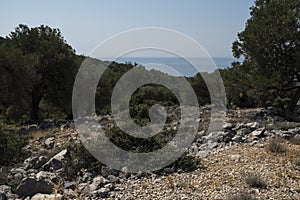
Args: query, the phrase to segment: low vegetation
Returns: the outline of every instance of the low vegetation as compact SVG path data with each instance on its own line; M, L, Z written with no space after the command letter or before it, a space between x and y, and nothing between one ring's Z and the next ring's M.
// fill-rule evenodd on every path
M267 185L265 181L258 175L250 175L246 177L245 180L245 181L250 187L263 189L267 188Z
M285 141L282 138L278 137L277 137L270 139L270 140L267 147L268 150L273 153L284 153L288 150L287 149L285 145Z
M28 156L28 152L23 148L28 144L28 136L26 135L22 135L18 133L14 130L6 129L4 127L0 127L0 166L8 166L13 165L22 161Z

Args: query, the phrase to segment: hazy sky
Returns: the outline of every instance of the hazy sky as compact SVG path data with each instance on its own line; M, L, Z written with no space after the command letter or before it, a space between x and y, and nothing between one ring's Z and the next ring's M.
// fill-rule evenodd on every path
M247 19L249 18L249 8L254 4L252 0L94 0L90 1L62 0L51 0L47 1L35 0L20 1L14 0L1 0L0 25L0 36L7 36L18 24L22 23L32 26L38 26L42 24L48 25L54 28L59 28L67 41L76 51L79 54L88 54L96 45L109 37L122 31L134 28L147 27L160 27L172 29L186 34L194 39L199 43L214 57L231 57L231 45L238 32L243 30Z

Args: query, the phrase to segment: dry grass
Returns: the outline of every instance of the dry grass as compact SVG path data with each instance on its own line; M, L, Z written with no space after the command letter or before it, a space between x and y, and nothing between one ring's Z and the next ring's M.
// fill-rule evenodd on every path
M268 142L267 148L270 152L275 153L285 153L287 152L287 148L286 147L283 139L279 137L275 137L275 138L270 139L269 144Z

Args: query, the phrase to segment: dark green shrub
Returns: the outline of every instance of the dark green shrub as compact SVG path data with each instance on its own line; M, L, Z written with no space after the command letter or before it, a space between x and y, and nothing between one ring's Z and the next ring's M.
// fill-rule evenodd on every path
M27 157L29 153L23 150L23 147L27 145L28 143L28 136L19 134L16 131L12 130L5 129L2 127L0 127L0 165L8 166L11 165L21 162Z
M256 188L261 188L263 189L267 187L267 185L265 181L258 175L251 175L247 176L245 180L247 184L251 187Z
M84 146L82 143L78 143L72 142L67 145L68 154L64 164L64 172L63 176L68 179L72 180L76 177L77 173L81 171L83 169L87 169L88 171L101 173L100 172L103 165L103 164L98 161Z
M137 138L129 135L125 133L117 127L115 127L106 130L106 135L110 140L113 143L124 150L139 153L145 153L154 151L163 147L176 135L176 131L172 130L168 131L165 131L156 135L152 137L146 138Z
M200 159L198 159L192 156L190 156L186 153L185 153L173 163L169 166L167 167L174 167L175 170L177 170L179 169L185 172L193 171L199 168L200 164Z

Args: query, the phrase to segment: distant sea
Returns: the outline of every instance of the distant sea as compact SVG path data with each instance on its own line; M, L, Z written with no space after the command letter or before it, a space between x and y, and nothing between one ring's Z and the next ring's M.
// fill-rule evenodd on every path
M121 57L116 60L116 62L124 63L127 62L136 63L142 65L148 70L155 69L167 73L171 75L180 76L184 76L188 77L193 76L199 72L207 72L211 73L217 69L223 69L231 66L231 64L234 60L234 58L226 57L221 57L223 58L217 57L211 59L207 58L189 58L188 60L177 57Z

